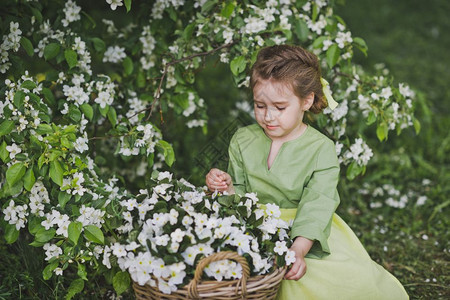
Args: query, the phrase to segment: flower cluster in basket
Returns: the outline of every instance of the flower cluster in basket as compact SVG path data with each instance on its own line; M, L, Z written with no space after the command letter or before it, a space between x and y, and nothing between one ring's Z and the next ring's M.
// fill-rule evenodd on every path
M265 274L272 271L274 267L289 265L295 261L295 253L289 249L291 242L287 232L289 224L279 218L280 210L278 206L270 204L261 207L256 194L248 193L243 196L214 194L208 196L203 188L196 187L183 179L172 179L172 173L162 172L155 176L149 189L140 190L140 194L134 199L120 201L123 208L124 225L118 228L121 237L126 238L111 245L104 251L117 258L117 263L123 271L128 270L133 280L141 285L149 284L168 294L188 283L193 278L196 264L201 258L222 251L233 251L246 258L249 264L252 275ZM210 263L205 269L205 277L217 280L242 278L242 266L232 260L223 260ZM112 258L106 255L105 259Z

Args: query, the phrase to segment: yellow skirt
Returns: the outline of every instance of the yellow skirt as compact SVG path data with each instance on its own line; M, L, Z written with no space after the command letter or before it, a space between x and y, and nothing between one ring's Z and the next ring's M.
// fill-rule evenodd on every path
M308 299L345 300L367 300L376 299L385 300L390 299L395 300L410 299L399 281L391 274L381 266L371 259L361 243L349 226L335 213L332 222L331 232L328 241L331 254L321 259L305 258L307 266L307 272L299 281L291 280L283 280L276 299L281 300L304 300ZM282 213L281 218L287 221L291 220L295 217L296 209L281 209Z

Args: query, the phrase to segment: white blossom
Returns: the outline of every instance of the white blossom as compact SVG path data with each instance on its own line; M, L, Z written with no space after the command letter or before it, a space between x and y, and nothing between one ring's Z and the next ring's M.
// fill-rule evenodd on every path
M9 152L9 156L11 160L15 159L15 156L20 153L22 152L22 150L17 144L13 143L12 145L8 146L6 146L6 150Z
M45 253L46 256L45 260L47 261L53 258L53 257L57 257L57 256L62 254L63 253L62 249L54 244L53 244L48 243L44 244L43 248L46 252Z
M122 6L123 4L122 0L106 0L107 3L110 4L110 8L115 11L118 6Z
M285 257L286 265L290 265L296 261L295 252L290 250L288 250Z
M75 143L74 146L77 151L81 153L85 152L85 151L89 150L88 141L89 141L87 137L86 132L83 137L79 137L77 138Z
M103 61L104 62L108 62L117 63L122 61L126 56L124 47L115 46L111 46L109 47L108 47L104 54Z
M285 241L277 241L275 245L274 252L275 252L279 255L283 255L284 253L288 251L288 249Z
M71 23L75 21L80 20L80 15L81 7L77 5L74 1L70 0L69 0L65 3L65 7L63 11L65 15L65 18L61 21L64 27L65 26L66 27Z

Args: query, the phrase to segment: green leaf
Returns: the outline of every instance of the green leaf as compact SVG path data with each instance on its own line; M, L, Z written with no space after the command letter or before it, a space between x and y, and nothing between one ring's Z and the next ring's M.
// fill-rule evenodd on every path
M115 110L114 107L111 106L108 111L108 114L107 115L109 120L113 127L115 127L117 123L117 115Z
M103 233L97 226L93 225L89 225L84 228L84 234L87 239L93 242L101 244L104 244L104 237Z
M53 272L58 266L59 261L55 261L45 267L42 273L43 274L43 278L44 280L48 280L52 277L53 273Z
M43 87L42 92L45 98L50 106L56 106L56 102L54 96L52 92L49 88L44 88Z
M368 114L367 125L369 125L373 124L376 120L376 115L374 111L370 111L369 116Z
M100 112L103 117L106 117L110 107L109 105L105 105L105 107L103 108L100 106L98 106Z
M241 206L243 205L239 206L236 209L237 211L241 216L246 217L247 215L247 207L245 206Z
M6 149L7 144L6 143L4 140L3 142L0 146L0 157L4 163L5 161L6 163L7 158L9 157L9 153Z
M26 168L24 164L25 163L19 162L8 168L8 170L6 172L6 178L9 185L12 186L17 182L25 175L26 169Z
M72 144L67 137L68 136L63 136L62 138L61 136L60 142L61 146L67 148L71 148L72 146Z
M421 125L419 121L420 120L414 119L413 124L413 125L415 129L416 134L419 134L421 129Z
M92 106L90 104L86 103L84 103L84 104L80 106L81 110L87 118L91 121L92 121L94 112Z
M235 4L232 2L230 1L225 4L221 11L221 15L226 18L229 18L232 14L235 8Z
M337 44L332 44L328 49L326 53L326 60L329 67L331 68L336 65L340 55L340 50Z
M58 202L62 209L64 209L67 202L69 202L72 196L72 195L64 191L60 191L58 194Z
M59 54L60 50L60 44L58 43L49 43L44 49L44 56L45 60L49 60L56 57Z
M131 10L131 6L132 2L131 0L124 0L125 5L127 12L127 13Z
M17 91L14 95L13 102L17 109L22 109L24 105L25 93L22 91Z
M177 12L174 8L169 6L166 10L166 11L169 15L169 17L172 21L176 22L177 20L177 16L178 18Z
M139 88L143 88L145 86L146 82L145 76L143 72L138 72L137 78L136 81L137 85Z
M21 45L25 50L28 56L32 57L34 54L34 49L32 44L30 40L27 38L23 36L22 35L20 42Z
M85 26L84 26L87 30L90 26L91 27L94 29L96 26L97 25L95 20L84 10L82 10L81 13L83 15L86 17L87 21L89 21L89 23L87 22L84 23Z
M44 153L39 157L38 162L38 168L41 169L44 163L46 158Z
M75 105L71 105L69 108L69 118L75 122L77 123L81 121L81 116L82 118L81 112Z
M362 46L361 44L355 43L356 48L358 48L364 55L365 56L367 57L368 55L368 50L367 46Z
M236 76L237 76L242 72L245 70L246 64L245 57L243 56L240 56L236 57L231 61L230 66L232 73Z
M195 29L196 24L195 23L191 23L184 29L183 34L183 38L187 41L189 41L190 40Z
M232 195L223 195L218 197L217 200L219 203L220 204L226 207L230 207L233 204L234 200L234 196Z
M23 181L18 181L17 183L12 186L11 186L8 184L4 184L2 188L0 190L0 197L2 198L16 195L22 192L23 190Z
M204 14L208 12L214 7L216 6L217 2L217 0L210 0L203 4L203 5L201 9L201 13Z
M45 228L45 227L41 225L42 219L41 217L33 216L29 218L28 223L28 231L33 235L34 235L43 228Z
M93 42L94 49L98 52L103 52L105 50L106 46L104 42L104 41L99 38L95 38L95 37L90 40Z
M294 29L296 35L299 39L300 41L305 42L307 39L308 41L309 30L307 25L305 21L301 20L297 20L299 21L296 21Z
M383 122L377 126L377 128L376 133L379 140L382 141L386 139L387 139L388 133L388 128L387 123Z
M319 13L320 10L317 5L313 2L312 7L312 21L315 22Z
M18 239L19 235L19 231L17 230L15 225L9 224L7 224L6 223L4 236L7 243L7 244L11 244L15 242Z
M164 213L168 211L168 209L167 202L165 201L158 201L154 206L153 211L160 213L164 212Z
M347 179L352 180L362 172L364 168L363 166L358 165L356 161L353 161L349 166L347 169L346 175Z
M189 94L187 93L182 93L174 96L173 96L171 100L182 109L182 111L186 110L189 106Z
M321 48L323 46L323 42L328 39L327 38L326 36L321 36L314 40L314 41L312 45L314 49Z
M24 178L24 187L26 190L31 191L32 187L33 187L36 180L32 167L33 166L30 166L27 171Z
M366 49L368 48L366 43L362 38L356 37L354 39L353 37L353 42L363 48Z
M116 273L113 279L113 286L118 296L119 295L120 295L127 290L130 286L131 280L128 272L122 272L120 271Z
M14 126L14 121L10 120L4 120L0 125L0 137L8 134L13 130Z
M36 130L39 134L49 134L53 133L53 127L48 124L39 124Z
M77 65L78 61L78 57L77 52L71 49L66 49L64 52L64 56L68 64L70 69L71 69Z
M124 68L125 74L127 76L132 74L134 68L133 63L131 58L127 56L123 61L122 64Z
M43 18L41 12L37 9L33 7L30 7L30 8L32 12L32 13L35 17L38 22L38 23L42 23Z
M25 161L29 158L28 157L26 154L23 153L19 153L15 155L15 159L18 161Z
M77 275L82 279L87 281L88 280L86 276L87 276L87 273L84 265L79 263L78 264L78 268Z
M165 160L166 164L170 167L173 163L175 160L175 155L172 146L167 142L163 140L160 140L158 143L159 146L163 149L164 153Z
M71 299L77 294L81 292L84 288L84 283L83 279L79 278L71 282L70 287L69 285L68 291L66 296L66 300L70 300Z
M52 239L53 239L56 233L56 229L53 228L45 229L45 227L42 227L35 235L35 242L40 243L46 243Z
M82 223L78 222L71 222L68 227L68 236L69 240L73 242L75 246L76 245L77 245L79 237L81 233L82 227Z
M63 182L63 170L58 160L52 160L50 164L50 169L49 174L51 178L54 182L60 186L62 186Z

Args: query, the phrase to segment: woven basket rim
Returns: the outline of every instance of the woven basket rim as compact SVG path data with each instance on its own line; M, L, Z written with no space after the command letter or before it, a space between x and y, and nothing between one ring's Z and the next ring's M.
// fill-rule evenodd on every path
M221 280L223 281L210 280L200 281L197 285L198 298L215 299L244 299L239 279L232 280ZM288 267L275 267L274 270L269 273L260 275L249 276L246 283L246 295L253 295L252 299L259 299L254 297L260 295L262 299L270 299L270 297L266 297L266 293L270 293L274 296ZM196 297L191 297L188 288L191 282L176 290L170 294L165 294L160 291L157 286L153 287L147 284L142 286L133 280L133 287L137 299L195 299ZM143 295L143 297L139 297L138 294ZM153 279L158 279L154 277Z

